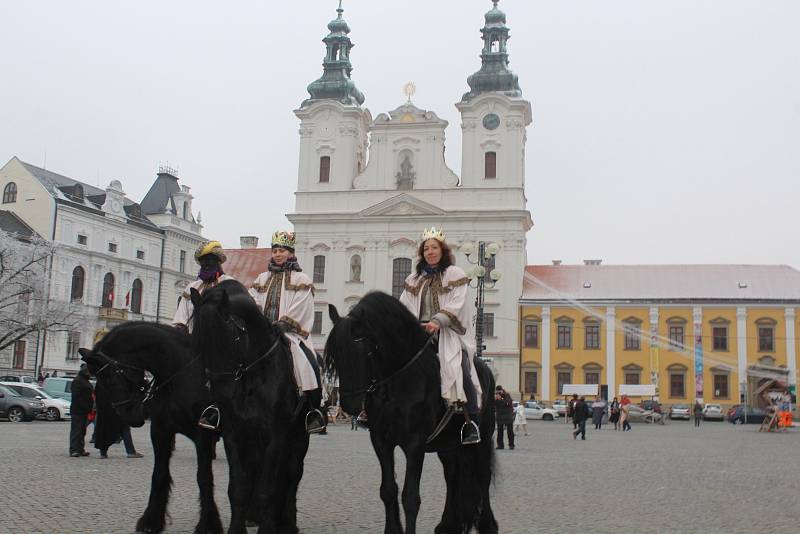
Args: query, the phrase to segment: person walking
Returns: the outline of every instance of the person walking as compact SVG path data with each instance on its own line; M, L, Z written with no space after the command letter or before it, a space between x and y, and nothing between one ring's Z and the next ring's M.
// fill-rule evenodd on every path
M573 429L577 429L577 424L574 418L574 409L575 405L578 401L578 397L577 394L573 394L571 399L568 404L567 409L567 417L573 419Z
M620 428L619 422L620 416L620 406L616 396L614 397L609 407L609 411L610 415L609 419L614 425L614 430L619 430Z
M514 419L513 430L515 434L522 430L525 436L528 436L527 420L526 420L524 403L520 401L517 406L515 410L515 415Z
M694 427L697 428L700 426L700 421L702 416L702 412L703 408L699 401L696 400L693 408L694 422Z
M577 439L577 435L581 435L582 440L586 440L586 421L590 414L589 408L585 401L585 399L582 395L575 403L573 407L573 421L576 426L572 433L573 439Z
M88 423L88 417L93 407L93 402L92 398L93 388L89 381L90 375L86 364L82 364L77 375L72 381L70 386L71 396L70 412L71 416L69 443L69 451L70 457L78 457L89 456L90 453L85 450L85 436Z
M630 406L631 402L629 398L625 395L623 395L622 398L620 410L620 422L622 431L628 431L632 428L629 422L630 410Z
M605 413L605 409L606 405L602 399L597 399L591 404L592 416L592 420L597 430L601 429L603 417Z
M510 450L514 450L515 446L514 438L513 423L514 414L513 407L513 401L511 397L500 385L496 386L494 405L497 429L497 444L496 448L500 450L504 449L504 442L503 431L505 430L507 433Z

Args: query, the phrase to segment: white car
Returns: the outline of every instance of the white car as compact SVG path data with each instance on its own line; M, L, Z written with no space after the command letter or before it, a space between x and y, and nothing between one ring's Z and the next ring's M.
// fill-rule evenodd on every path
M559 417L558 411L554 409L545 407L534 401L527 401L524 403L525 419L540 419L542 420L551 421Z
M19 382L2 382L1 384L18 393L25 398L41 400L45 404L44 416L49 421L57 421L66 418L70 418L70 401L63 399L53 397L37 385Z
M558 414L562 416L566 416L567 408L567 401L561 399L557 399L552 402L552 409L556 410Z
M702 412L704 420L710 420L715 419L720 420L724 420L724 414L722 408L720 404L706 404Z

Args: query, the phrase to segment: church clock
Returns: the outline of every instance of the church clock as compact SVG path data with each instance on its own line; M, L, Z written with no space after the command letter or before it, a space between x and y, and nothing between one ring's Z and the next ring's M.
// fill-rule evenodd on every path
M498 115L494 113L488 113L483 119L483 126L488 130L494 130L498 127L500 123L500 119Z

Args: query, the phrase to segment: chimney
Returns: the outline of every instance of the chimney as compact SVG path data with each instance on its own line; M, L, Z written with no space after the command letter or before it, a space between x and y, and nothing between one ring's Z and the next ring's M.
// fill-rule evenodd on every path
M240 247L243 249L250 249L257 248L259 239L257 236L240 236Z
M552 265L557 266L561 265L562 264L562 260L552 260Z
M589 266L594 266L601 265L602 261L602 259L586 259L588 260L584 260L584 265Z

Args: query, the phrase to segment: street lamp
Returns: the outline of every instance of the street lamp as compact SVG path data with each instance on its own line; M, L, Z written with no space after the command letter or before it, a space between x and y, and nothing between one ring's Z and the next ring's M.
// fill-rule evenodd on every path
M478 241L477 256L472 257L475 252L474 244L468 242L461 246L460 250L465 254L468 262L474 265L467 276L471 279L469 286L477 289L476 298L476 356L484 361L483 354L484 347L483 343L484 337L484 288L493 288L501 278L502 272L493 269L488 274L486 268L488 260L493 260L501 248L495 243L487 244L483 241ZM494 267L494 261L491 261L490 267Z

